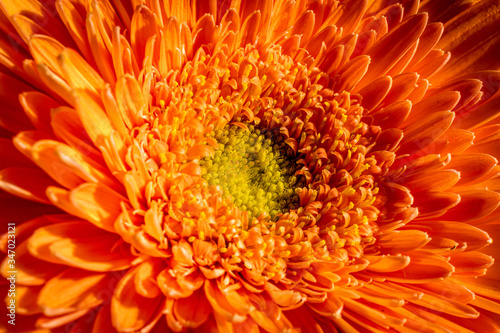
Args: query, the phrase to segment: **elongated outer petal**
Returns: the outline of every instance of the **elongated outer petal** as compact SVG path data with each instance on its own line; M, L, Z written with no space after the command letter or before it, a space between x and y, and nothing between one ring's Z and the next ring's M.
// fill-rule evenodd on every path
M15 251L15 256L16 284L28 286L39 286L44 284L54 276L60 273L65 267L61 265L58 265L47 262L34 257L28 251L28 240L18 244ZM12 273L12 268L9 262L10 258L7 256L3 261L1 265L0 271L4 278L8 278Z
M370 261L370 265L366 269L370 271L381 272L390 272L399 270L405 268L410 262L410 257L406 256L367 256L364 257Z
M427 14L417 14L407 19L395 29L386 35L371 48L367 54L372 60L371 66L361 82L359 83L359 87L363 87L374 80L376 78L385 74L406 52L417 40L423 32L427 22ZM390 53L386 51L390 49Z
M97 72L93 69L79 53L69 48L64 48L57 58L60 66L62 70L63 76L73 89L86 89L90 91L99 92L104 86L104 81Z
M39 295L38 302L46 315L50 316L54 316L66 314L77 311L89 309L98 305L103 302L105 297L110 295L102 291L107 289L108 277L103 273L93 273L73 268L69 268L46 283Z
M371 273L377 276L384 276L387 280L402 283L421 283L439 281L444 279L450 276L454 270L453 266L450 264L443 258L426 254L425 256L417 256L413 254L409 265L403 269L398 271L385 273L381 274L377 273Z
M455 55L450 62L436 79L442 82L451 78L459 74L471 73L475 71L486 69L498 69L498 53L500 49L500 24L497 17L500 13L500 4L495 0L488 0L478 2L473 6L459 14L445 25L445 32L437 46L451 52Z
M461 195L461 200L459 204L448 211L441 219L453 221L467 221L477 219L486 216L495 210L500 204L500 194L496 192L487 190L470 190L457 193Z
M462 245L467 245L466 249L470 251L480 249L492 243L492 238L484 231L476 227L461 222L447 221L432 221L432 223L420 224L422 223L415 223L414 227L426 232L432 239L442 237L454 240Z
M104 108L99 100L84 90L74 90L74 97L76 101L76 107L78 114L87 133L91 139L96 145L106 137L107 137L111 134L112 128L111 122L104 111Z
M87 134L84 128L76 110L65 106L57 108L51 110L51 125L54 133L59 139L94 161L104 163L101 153L94 147L91 140Z
M407 153L414 154L419 150L423 149L440 137L451 125L455 116L454 112L445 111L432 113L431 115L423 120L409 125L405 129L405 136L402 141L401 148L398 153L402 154Z
M74 208L79 211L81 216L85 216L88 221L101 228L108 231L114 231L113 225L115 220L119 215L121 211L121 203L129 201L114 191L100 184L86 183L70 192L70 201Z
M40 140L33 145L32 152L32 157L34 162L56 181L63 186L69 189L74 188L84 183L83 179L73 172L73 168L68 166L67 164L60 160L56 153L58 146L63 145L57 141L47 140Z
M150 37L155 35L157 32L156 18L152 11L148 7L144 6L138 6L135 10L134 14L132 18L131 27L131 44L134 51L141 65L144 58L144 52L146 43Z
M129 267L136 258L130 252L130 247L122 242L120 237L110 233L106 233L95 227L89 226L87 222L81 221L72 222L57 224L38 229L30 239L29 244L30 251L37 257L45 260L93 271L112 271L121 270Z
M403 184L411 189L412 193L424 190L443 191L447 190L454 186L459 180L461 175L458 171L452 169L446 170L428 171L418 172L410 176L404 180Z
M429 237L425 232L416 230L399 230L380 235L377 239L377 243L382 249L383 253L392 254L404 253L412 250L417 249L423 246L430 241Z
M62 78L62 70L58 62L58 55L64 50L64 45L57 40L51 37L43 35L33 35L30 39L30 51L33 57L37 64L42 63L46 65L58 76Z
M49 203L45 193L47 187L57 184L51 180L44 172L38 169L18 167L12 167L0 171L0 188L19 197L43 203Z

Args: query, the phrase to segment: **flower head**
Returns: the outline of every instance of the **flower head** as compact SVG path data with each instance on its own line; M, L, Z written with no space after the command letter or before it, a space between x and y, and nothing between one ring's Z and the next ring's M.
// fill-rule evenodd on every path
M2 154L0 186L8 222L15 226L15 262L9 255L11 232L2 235L2 275L8 279L15 264L15 297L7 293L7 305L15 298L18 330L56 331L64 327L87 332L219 331L224 332L499 332L500 296L498 268L492 264L498 254L499 174L498 155L499 75L499 3L492 1L445 6L439 1L272 1L149 1L141 2L57 0L53 6L34 0L18 2L0 0L1 93L6 105L0 113Z

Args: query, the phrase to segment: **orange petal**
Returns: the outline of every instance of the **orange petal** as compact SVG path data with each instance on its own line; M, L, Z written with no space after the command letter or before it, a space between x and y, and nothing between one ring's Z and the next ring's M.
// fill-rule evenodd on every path
M467 245L467 250L471 251L480 249L492 243L492 240L485 231L473 226L461 222L443 221L432 221L432 223L422 223L416 224L415 222L412 226L428 233L431 238L445 238L452 239L459 243L460 247Z
M42 316L38 317L37 321L35 326L43 329L47 329L52 330L58 328L75 321L80 319L92 311L88 309L84 309L82 310L76 311L65 314L58 316Z
M398 230L387 233L382 234L378 236L376 244L381 247L382 253L391 254L396 254L405 253L419 248L423 246L431 240L426 233L421 231L415 230Z
M108 282L108 278L106 274L98 273L92 273L74 268L69 268L46 283L39 294L38 301L39 306L43 309L44 314L51 316L56 316L89 309L102 303L107 295L101 291L106 290Z
M64 80L52 70L44 63L37 63L35 70L37 75L41 80L46 87L48 87L47 91L52 95L50 96L57 100L62 100L71 106L74 106L76 103L74 94L72 92L71 88L65 80Z
M429 81L426 79L418 79L416 85L409 95L408 94L407 99L413 103L417 103L420 102L425 95L429 86Z
M440 93L446 92L457 91L460 95L460 101L452 110L459 112L464 106L471 107L467 104L472 101L481 93L481 89L483 85L482 81L478 79L461 79L463 80L458 80L441 88L437 89ZM431 94L434 92L428 92Z
M266 331L275 333L282 332L288 330L292 328L291 324L287 318L284 315L280 308L268 297L263 297L263 303L261 307L257 307L256 310L250 312L249 316L250 315L255 322L257 322L260 327Z
M446 147L440 152L443 155L450 153L451 154L460 154L466 150L473 145L474 141L474 137L475 133L468 131L460 129L449 129L439 140L445 140L447 143Z
M453 266L448 263L444 258L434 255L426 254L418 257L412 254L410 263L407 267L399 271L383 273L384 274L370 273L378 276L382 276L388 280L401 283L423 283L443 280L451 275L453 271Z
M180 275L176 276L172 276L168 269L164 269L157 277L158 286L166 296L176 299L181 298L185 298L190 296L197 290L202 287L205 279L201 273L197 270L185 276Z
M58 56L58 61L61 68L63 76L71 87L74 89L86 89L89 91L99 92L104 86L104 81L100 76L82 57L79 53L69 48L65 48Z
M157 31L156 19L154 14L148 7L144 6L137 6L133 15L131 25L131 30L130 38L131 44L138 60L141 65L144 58L144 52L146 43L150 37L156 35Z
M363 257L371 262L365 270L371 271L378 272L391 272L403 269L410 263L410 257L397 255L393 256L372 256L368 255Z
M363 87L374 80L376 78L385 74L410 48L417 40L423 32L427 22L427 14L421 13L410 17L403 22L395 29L387 34L370 49L367 54L372 60L372 64L363 79L359 84L360 87ZM387 50L391 50L391 52L387 52Z
M476 318L479 316L479 312L472 307L463 303L448 299L444 297L439 293L434 293L426 291L421 299L411 301L414 303L432 310L438 311L449 314L455 316L465 318ZM416 287L412 287L418 291L420 288Z
M470 251L468 252L461 252L453 253L450 257L450 262L455 268L455 273L479 272L488 268L493 264L493 258L480 252L476 251Z
M102 306L99 310L95 319L94 324L92 329L92 333L97 333L106 332L113 333L117 332L115 328L113 327L112 322L110 307L110 303L107 303Z
M75 4L69 0L61 0L55 2L56 9L59 15L67 30L72 37L78 47L79 51L83 54L85 58L89 60L93 60L92 56L90 52L90 47L85 29L85 21L82 17Z
M129 201L114 191L100 184L86 183L70 192L70 200L75 209L80 212L79 216L84 216L88 221L101 228L108 231L114 231L113 225L115 220L121 212L121 203Z
M28 251L28 242L24 241L18 245L15 251L15 270L17 271L16 280L17 283L28 286L37 286L45 284L49 279L58 274L65 268L59 265L55 265L38 259L32 256ZM6 278L10 276L9 271L12 271L9 261L10 257L7 256L2 263L1 270L2 275Z
M352 90L360 81L366 73L369 67L370 61L370 57L366 55L362 55L353 59L346 64L338 73L339 77L336 81L334 88L334 90L338 91L347 90Z
M140 295L149 298L154 298L158 296L161 292L156 281L156 276L160 273L164 266L162 265L160 261L148 260L139 265L134 279L136 290Z
M493 319L489 317L487 313L482 313L486 311L482 311L479 317L472 320L468 318L453 318L454 321L464 329L468 329L472 332L489 332L496 333L500 332L500 327L497 319Z
M269 283L266 283L266 292L276 304L283 308L289 309L293 309L303 304L306 299L303 294L300 293L293 290L284 290L280 289L273 284Z
M363 96L362 103L361 103L364 108L368 110L373 110L387 95L391 89L392 84L392 80L390 76L385 76L376 80L371 84L365 87L358 92Z
M126 114L122 114L119 108L118 109L118 104L112 92L109 84L107 84L101 92L101 98L105 107L105 110L108 116L113 127L117 130L123 140L124 139L129 138L129 130L131 127L127 128L125 125L125 121L128 119ZM131 124L129 120L129 127Z
M354 32L363 17L363 16L367 9L368 1L364 0L350 0L340 4L337 9L332 15L332 21L328 23L335 26L342 27L346 35L352 32ZM339 20L334 20L337 16Z
M33 35L37 34L50 36L51 34L48 32L41 26L35 22L30 18L20 14L16 14L11 17L11 21L14 26L18 32L20 37L23 39L26 44L29 44L30 38Z
M33 20L38 25L43 27L59 40L69 42L71 42L59 20L54 19L54 13L43 3L33 0L25 0L21 1L18 1L14 3L10 1L0 1L0 6L2 7L3 11L8 18L20 14L25 15Z
M68 189L74 188L85 182L74 172L72 167L70 167L59 158L57 152L58 146L64 145L56 141L48 140L42 140L34 143L32 150L33 161L57 182Z
M428 24L420 37L417 50L408 67L411 69L413 65L417 63L421 60L432 50L439 40L443 32L444 28L443 24L439 22Z
M76 90L74 94L76 101L76 107L78 114L87 133L93 142L97 143L105 137L107 137L111 134L112 128L110 121L103 109L101 102L96 100L96 98L84 90Z
M457 186L463 186L470 183L474 182L490 171L493 167L497 165L497 160L491 156L486 154L461 154L453 157L451 161L446 167L460 172L460 180L457 184Z
M231 306L226 298L222 293L217 285L214 281L206 280L204 284L204 288L205 294L213 309L213 311L223 318L226 321L235 323L236 322L241 322L245 320L246 314L239 313Z
M57 40L51 37L43 35L32 35L30 41L29 45L30 47L30 51L33 57L37 64L42 63L48 66L55 74L61 78L63 77L63 73L61 68L58 62L58 55L64 50L64 46Z
M485 309L491 312L498 314L500 314L500 304L490 299L477 295L476 294L474 298L470 303L470 304L480 308Z
M493 212L500 204L500 194L492 191L484 190L472 190L457 193L461 195L461 200L459 204L448 211L441 219L453 221L467 221L481 218Z
M28 287L23 285L16 285L16 294L15 298L16 304L16 309L17 313L24 315L30 315L37 314L42 312L41 308L38 305L36 296L38 295L42 288L41 286L32 287Z
M429 191L429 190L438 192L447 190L454 186L460 179L460 173L455 170L449 170L425 171L417 172L406 178L402 180L402 184L407 187L416 192L424 190Z
M304 47L311 37L314 30L315 22L315 14L311 9L302 13L293 26L292 33L291 31L291 36L301 36L300 43L300 47Z
M441 294L444 298L460 302L465 304L470 302L477 296L471 291L462 285L450 279L446 280L432 283L420 284L418 288L428 290L436 294Z
M466 129L474 129L495 119L500 115L499 111L500 105L500 95L496 94L490 99L486 102L468 112L461 114L457 121L457 127L459 124L461 128Z
M188 298L179 299L175 300L173 307L173 312L178 322L183 326L181 327L196 329L206 321L212 311L210 304L207 299L203 290L201 288ZM195 307L197 311L193 311L193 307Z
M374 113L373 116L378 126L380 126L383 128L398 128L406 119L410 113L412 106L411 102L406 100L394 103Z
M164 301L164 296L159 296L153 299L143 297L136 292L134 282L134 278L138 268L135 268L128 271L120 280L113 294L111 302L111 318L113 326L119 331L134 331L139 330L150 322L156 315L158 311L161 311L161 305Z
M102 26L102 22L99 22L100 13L99 10L87 13L86 22L86 29L92 55L96 62L99 72L106 82L115 82L116 79L112 64L112 58L105 44L104 38L101 33L106 31L100 31L99 26ZM100 3L96 2L93 9L96 10Z
M428 55L413 67L412 70L416 71L423 77L429 78L439 71L447 64L451 57L450 52L445 52L442 50L435 50L430 51Z
M69 221L38 228L30 238L28 244L29 251L35 257L46 261L65 265L69 264L76 267L80 267L86 269L93 265L97 268L96 271L107 271L101 268L112 268L114 264L105 262L106 258L101 261L95 254L96 248L92 249L96 243L91 242L85 243L90 237L95 236L104 241L107 251L112 251L112 247L118 242L119 238L115 236L105 234L98 229L83 221ZM120 261L123 254L118 251L114 254L116 260ZM81 249L75 249L75 244L80 243ZM88 254L81 250L86 248L91 251ZM61 248L61 244L68 246L68 249Z
M76 209L70 201L70 192L64 189L57 187L52 186L47 188L46 193L47 198L50 200L53 205L66 212L73 216L77 216L84 219L84 215L80 211Z
M39 92L33 91L23 92L23 93L19 95L20 102L29 118L36 128L42 131L51 132L50 119L50 115L51 109L61 105L46 95Z
M44 203L50 203L45 194L46 188L50 186L56 185L44 172L38 169L17 167L10 168L7 168L0 171L0 188L12 194L26 199Z
M419 210L419 216L427 218L439 216L445 213L449 209L457 205L460 201L460 196L454 193L448 192L422 191L422 192L413 194L415 199L415 205Z
M244 21L239 32L238 37L237 44L244 48L248 44L253 44L259 31L259 28L261 20L261 11L255 11L247 17Z
M411 92L416 86L418 78L418 74L414 73L403 73L392 78L392 85L391 89L388 93L383 102L383 105L387 105L395 102L404 100Z
M394 310L402 314L406 317L409 317L418 320L418 322L423 324L426 329L432 329L432 332L447 332L451 331L467 333L475 333L472 331L468 330L454 322L459 319L454 316L452 320L448 320L444 314L438 311L430 311L424 307L409 304L402 308L398 308Z
M51 110L51 125L55 135L70 146L77 150L91 159L104 165L103 161L101 154L93 145L83 126L76 110L68 107L60 107Z
M143 117L147 109L146 103L143 96L141 89L137 81L133 76L127 74L119 79L116 85L116 99L118 107L127 127L131 129L135 126L143 124Z
M459 74L465 74L484 69L498 68L497 55L500 49L500 24L493 18L498 16L500 12L500 6L497 0L488 0L479 2L461 13L445 24L445 31L438 45L439 47L451 52L455 55L452 60L448 65L440 74L438 78L442 82Z
M420 102L413 105L411 114L410 115L403 126L405 127L422 119L429 116L429 114L436 112L453 110L460 100L461 94L457 91L446 91L434 95L424 99Z
M414 153L424 148L433 142L443 134L450 126L454 118L454 113L447 111L433 113L420 121L409 125L404 128L405 134L401 144L401 148L398 152L399 154L410 153Z

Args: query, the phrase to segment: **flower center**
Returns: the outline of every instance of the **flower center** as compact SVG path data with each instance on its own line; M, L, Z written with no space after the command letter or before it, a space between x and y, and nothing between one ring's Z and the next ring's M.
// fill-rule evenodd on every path
M293 158L295 154L291 148L287 146L282 135L276 131L260 130L251 125L244 129L234 126L227 125L221 130L215 131L214 137L219 144L212 157L206 157L200 161L203 177L210 185L220 186L223 191L224 196L228 198L243 211L247 211L255 218L266 212L274 219L276 215L298 207L299 198L294 189L302 187L300 180L294 175L298 167Z

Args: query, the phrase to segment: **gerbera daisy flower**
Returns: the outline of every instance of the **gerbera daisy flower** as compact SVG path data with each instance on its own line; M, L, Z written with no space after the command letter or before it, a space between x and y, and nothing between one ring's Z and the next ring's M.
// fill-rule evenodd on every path
M4 332L73 332L499 332L500 271L493 258L500 256L499 197L500 70L500 6L497 0L444 2L439 0L255 1L228 1L0 0L0 92L3 103L0 113L1 136L0 187L3 226L1 275L7 315L2 318Z

